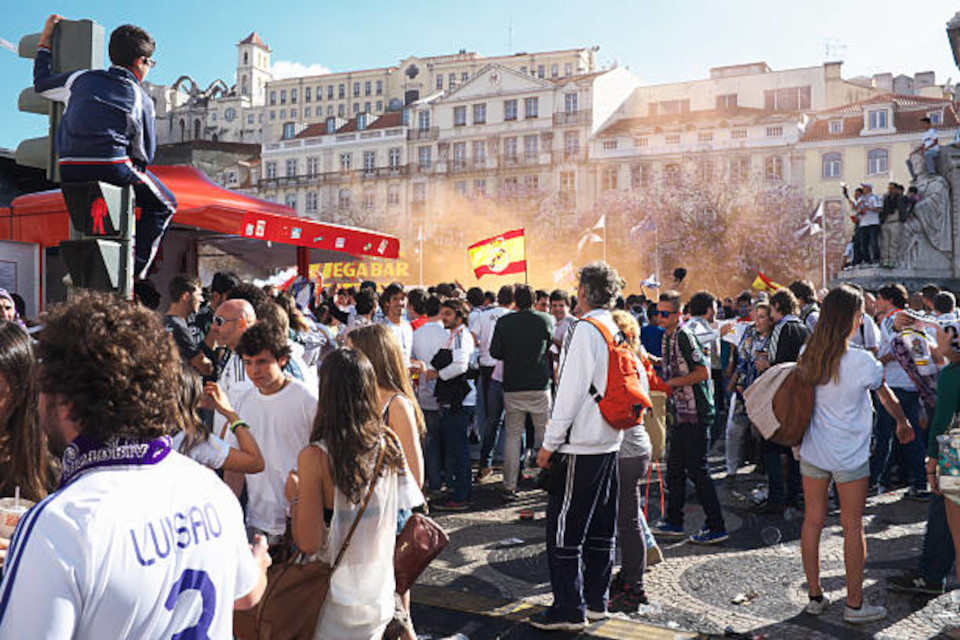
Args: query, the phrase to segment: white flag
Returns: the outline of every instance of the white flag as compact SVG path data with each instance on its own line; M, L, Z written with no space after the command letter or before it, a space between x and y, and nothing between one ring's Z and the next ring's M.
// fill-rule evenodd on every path
M651 274L648 278L641 283L641 286L647 288L658 288L662 285L657 281L655 274Z
M591 232L586 232L580 239L577 246L578 252L581 252L586 244L596 242L601 242L603 241L602 237L596 234Z
M572 262L568 262L562 267L552 273L555 285L560 285L568 283L574 279L575 274Z
M605 228L605 214L603 214L592 228L592 230L601 230Z
M811 221L815 221L822 220L824 215L824 204L821 200L821 202L810 219Z

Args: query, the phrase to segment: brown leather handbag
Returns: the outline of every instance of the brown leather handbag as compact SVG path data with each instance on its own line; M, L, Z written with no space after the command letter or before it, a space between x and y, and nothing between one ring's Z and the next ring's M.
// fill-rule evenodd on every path
M414 512L408 519L397 538L394 558L396 593L402 594L408 591L412 585L434 558L442 552L449 542L449 538L445 531L433 520L424 514Z
M250 610L234 612L234 635L242 640L308 640L313 638L319 614L328 591L331 577L345 553L362 516L371 498L382 468L386 447L381 439L380 450L369 488L338 553L332 565L317 561L305 561L304 555L297 550L288 561L271 566L267 573L267 586L259 604Z

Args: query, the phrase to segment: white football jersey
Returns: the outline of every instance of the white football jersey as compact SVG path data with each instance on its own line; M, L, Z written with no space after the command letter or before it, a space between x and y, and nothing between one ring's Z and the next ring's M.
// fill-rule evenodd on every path
M0 594L0 638L150 639L191 638L232 638L233 601L250 593L259 581L259 570L247 542L240 506L229 488L211 471L173 451L156 465L96 467L81 472L74 481L36 505L20 522L4 565Z

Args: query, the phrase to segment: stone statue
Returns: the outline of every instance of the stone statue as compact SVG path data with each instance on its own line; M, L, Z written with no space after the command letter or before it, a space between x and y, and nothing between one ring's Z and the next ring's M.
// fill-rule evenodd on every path
M948 268L952 266L953 248L952 207L950 187L946 179L938 174L929 175L923 168L924 164L921 159L913 164L920 170L914 183L921 197L909 219L904 223L900 245L899 267L925 269Z

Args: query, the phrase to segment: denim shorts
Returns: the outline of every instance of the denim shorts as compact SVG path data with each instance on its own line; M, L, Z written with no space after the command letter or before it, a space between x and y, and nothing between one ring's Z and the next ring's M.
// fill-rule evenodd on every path
M828 479L832 478L837 484L842 484L870 477L870 469L869 460L865 462L859 467L853 470L835 471L827 471L813 465L801 459L800 464L800 471L803 476L818 479Z

